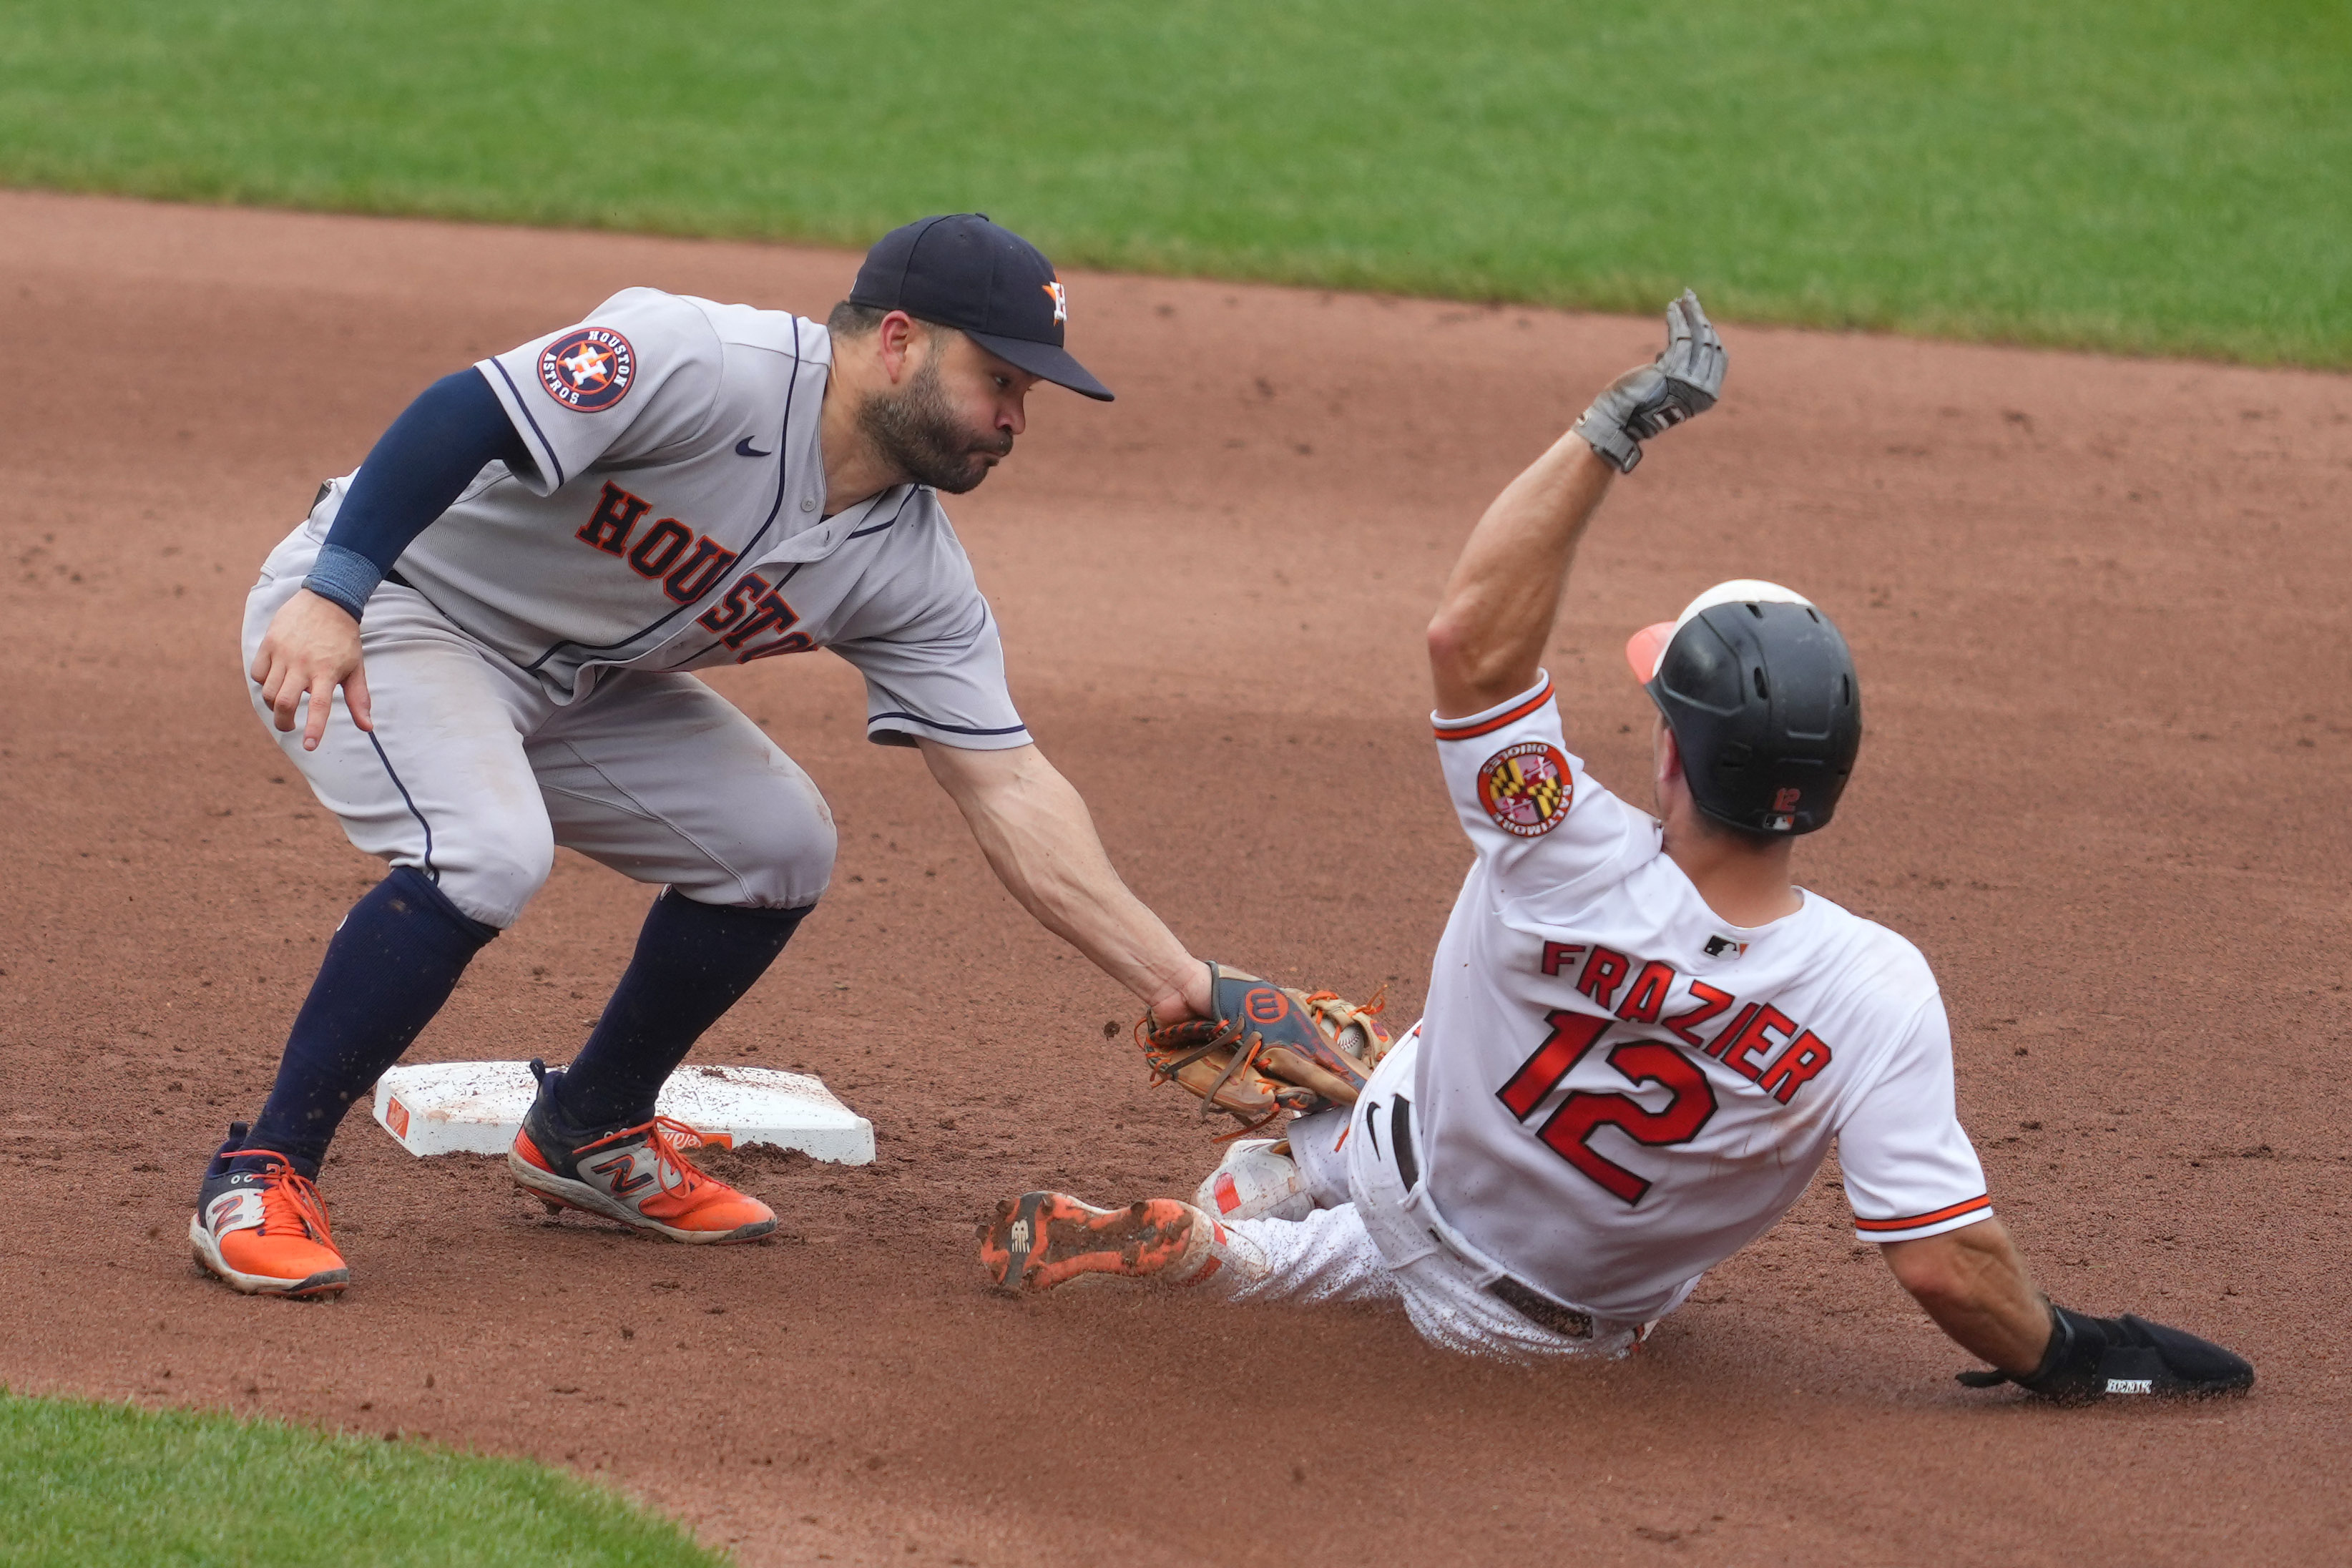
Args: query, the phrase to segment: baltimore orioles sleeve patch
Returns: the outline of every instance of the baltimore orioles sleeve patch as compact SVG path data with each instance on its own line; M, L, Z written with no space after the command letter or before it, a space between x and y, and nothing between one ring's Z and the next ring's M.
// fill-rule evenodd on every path
M1573 799L1573 777L1567 759L1558 748L1538 740L1507 745L1481 765L1477 785L1480 803L1491 819L1505 831L1522 837L1538 837L1552 830L1565 816Z

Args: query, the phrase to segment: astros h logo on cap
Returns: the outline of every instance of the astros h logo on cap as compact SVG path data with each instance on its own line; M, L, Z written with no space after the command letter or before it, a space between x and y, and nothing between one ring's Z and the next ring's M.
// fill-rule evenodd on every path
M1110 392L1064 347L1068 296L1050 261L1029 242L978 213L928 217L887 234L868 253L848 296L851 303L876 310L901 310L921 321L960 330L992 354L1031 374L1102 401L1113 400Z

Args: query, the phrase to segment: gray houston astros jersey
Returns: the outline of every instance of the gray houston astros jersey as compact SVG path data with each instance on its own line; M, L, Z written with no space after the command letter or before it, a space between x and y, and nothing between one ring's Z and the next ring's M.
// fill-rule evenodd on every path
M915 734L979 750L1024 744L1029 738L1005 689L998 629L933 490L903 485L827 519L818 424L830 366L830 337L821 325L792 315L635 288L618 292L579 323L477 364L528 446L539 472L517 475L493 463L398 560L398 574L459 626L532 675L560 703L585 694L599 666L678 670L830 647L866 675L872 738L905 744Z

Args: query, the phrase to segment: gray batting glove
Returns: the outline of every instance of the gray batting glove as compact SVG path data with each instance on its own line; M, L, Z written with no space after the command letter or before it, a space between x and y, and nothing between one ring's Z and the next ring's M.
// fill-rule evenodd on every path
M1693 291L1687 289L1667 308L1668 344L1654 363L1625 373L1602 392L1574 426L1575 432L1622 473L1630 473L1643 458L1641 442L1711 408L1717 400L1727 364L1727 353Z

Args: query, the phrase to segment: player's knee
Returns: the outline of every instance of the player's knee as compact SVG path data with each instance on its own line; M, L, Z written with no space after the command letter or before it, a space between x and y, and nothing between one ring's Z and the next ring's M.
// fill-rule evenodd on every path
M829 885L837 849L836 827L820 795L803 779L791 779L759 810L742 813L730 826L728 842L713 846L713 861L705 874L677 877L675 884L690 896L710 902L781 909L805 908L817 902Z
M778 834L758 845L745 858L748 903L777 908L803 908L814 903L829 885L836 852L836 836L829 817L819 826L814 826L795 834Z
M530 832L518 828L503 836L436 846L433 868L440 891L470 918L502 929L512 924L551 872L554 847L551 831Z

